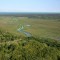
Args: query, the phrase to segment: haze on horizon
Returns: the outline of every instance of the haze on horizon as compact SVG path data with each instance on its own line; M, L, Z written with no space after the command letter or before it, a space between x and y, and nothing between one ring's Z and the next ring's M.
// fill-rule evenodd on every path
M0 12L60 12L60 0L1 0L0 3Z

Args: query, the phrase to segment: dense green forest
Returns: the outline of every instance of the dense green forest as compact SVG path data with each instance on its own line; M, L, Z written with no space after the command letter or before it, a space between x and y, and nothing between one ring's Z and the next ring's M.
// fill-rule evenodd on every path
M23 40L20 36L18 37L15 35L5 31L2 31L0 28L0 60L60 60L60 41L55 40L53 39L40 37L39 39L39 37L35 37L33 36L29 38L27 37L23 37Z

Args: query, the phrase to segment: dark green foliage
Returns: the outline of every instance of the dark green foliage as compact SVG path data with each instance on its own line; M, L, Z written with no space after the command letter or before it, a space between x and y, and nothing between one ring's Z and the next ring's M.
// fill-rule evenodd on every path
M12 41L19 38L19 37L8 32L5 32L0 30L0 42Z
M34 39L40 42L40 43L44 43L51 47L57 47L55 48L60 49L60 41L55 40L53 39L40 37L41 38L37 38L33 37L33 39Z
M12 35L11 33L0 31L0 60L60 60L60 41L55 40L48 38L38 38L34 37L28 38L23 37L23 39L20 38L19 40L19 37Z
M0 60L59 60L60 58L60 50L57 49L57 47L49 46L45 43L41 42L38 41L34 39L32 41L32 39L27 42L26 38L25 40L20 40L22 41L19 40L18 42L14 42L8 43L0 44Z

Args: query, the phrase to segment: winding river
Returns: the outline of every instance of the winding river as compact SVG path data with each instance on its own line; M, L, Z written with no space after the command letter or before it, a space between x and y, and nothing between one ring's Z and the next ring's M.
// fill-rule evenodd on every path
M22 33L26 35L26 37L32 37L32 34L28 32L24 31L24 26L21 26L17 31ZM27 26L29 26L28 24Z

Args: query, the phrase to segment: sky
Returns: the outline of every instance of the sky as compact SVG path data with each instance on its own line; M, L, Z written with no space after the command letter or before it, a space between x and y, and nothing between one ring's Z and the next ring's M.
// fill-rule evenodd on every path
M60 0L0 0L0 12L60 12Z

